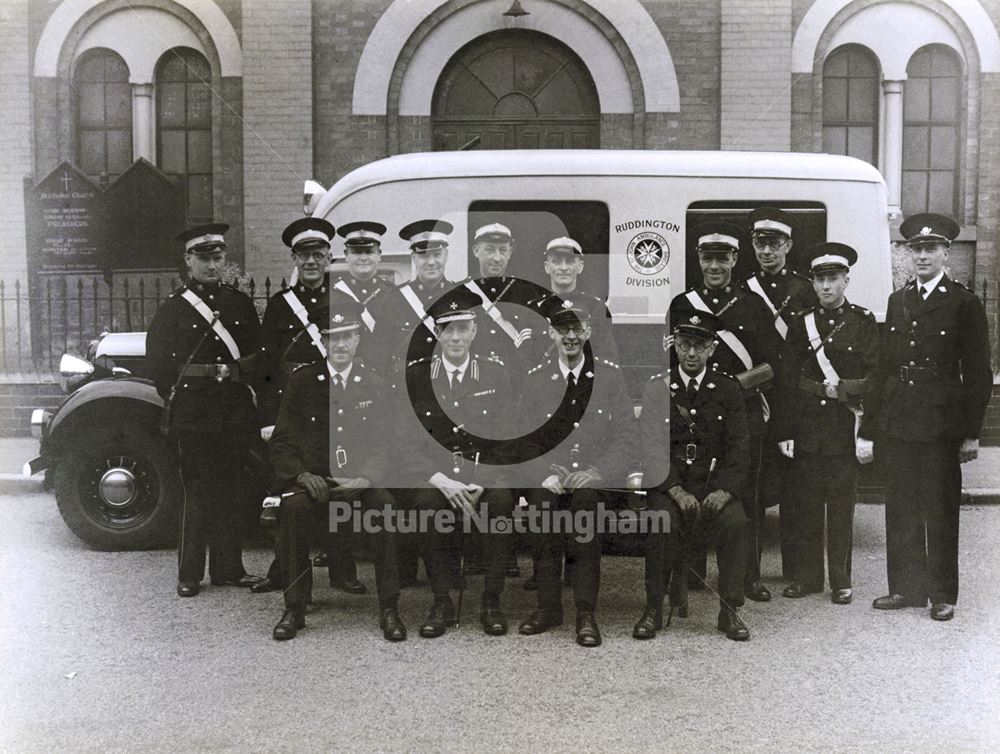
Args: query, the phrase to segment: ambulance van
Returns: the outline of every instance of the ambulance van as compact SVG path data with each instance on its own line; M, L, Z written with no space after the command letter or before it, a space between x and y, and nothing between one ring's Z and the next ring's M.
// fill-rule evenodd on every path
M872 310L881 322L892 287L887 191L877 169L855 158L818 154L743 152L568 150L513 150L405 154L377 161L352 171L323 193L307 197L307 211L336 225L368 219L385 224L381 272L399 284L413 277L407 241L399 237L400 228L418 219L437 218L453 225L445 276L454 282L479 275L477 260L471 254L473 235L478 227L498 221L511 229L515 243L507 274L548 285L542 262L547 242L566 235L582 244L585 264L577 287L607 300L622 365L632 398L639 398L644 380L663 367L662 330L670 299L701 280L691 229L706 220L728 220L746 229L748 213L761 205L782 208L797 219L788 266L806 273L805 252L814 244L831 240L852 245L859 253L847 293L849 300ZM734 280L743 280L757 269L748 231L743 237ZM342 245L334 255L343 260Z

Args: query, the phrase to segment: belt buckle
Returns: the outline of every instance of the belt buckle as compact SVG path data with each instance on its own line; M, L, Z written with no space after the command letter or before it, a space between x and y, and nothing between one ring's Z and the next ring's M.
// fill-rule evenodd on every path
M347 463L347 457L346 450L342 446L338 446L336 453L336 458L338 469L342 469Z
M694 443L688 443L685 447L685 459L687 464L691 465L697 457L697 445Z
M830 399L837 399L838 395L838 385L825 382L823 384L823 388L825 396Z
M216 380L220 383L227 379L231 376L231 372L230 368L228 364L220 364L216 366L217 375Z

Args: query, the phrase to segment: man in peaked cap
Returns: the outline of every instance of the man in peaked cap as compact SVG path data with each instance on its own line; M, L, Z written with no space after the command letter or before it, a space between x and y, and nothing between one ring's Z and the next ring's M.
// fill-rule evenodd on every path
M401 406L397 415L418 417L421 426L410 428L414 439L408 454L417 488L412 503L418 511L455 511L475 522L484 505L489 522L512 516L514 500L503 466L496 466L487 452L488 439L504 439L511 399L505 368L492 357L483 358L472 350L479 332L476 309L482 300L464 287L458 287L433 303L427 313L434 319L439 345L438 353L411 362L405 370L409 405ZM451 575L446 558L446 532L433 527L417 534L432 590L433 603L419 634L426 638L439 637L457 618L450 594ZM492 526L485 539L485 583L479 619L486 635L503 635L509 628L500 604L511 537L510 533L494 533Z
M876 414L866 414L863 435L878 431L877 447L887 467L886 516L887 565L889 594L874 601L873 608L891 610L931 603L930 618L943 621L953 618L958 594L958 542L962 463L976 459L981 428L992 385L987 318L982 304L973 292L949 278L945 269L951 243L960 231L953 219L937 214L919 214L907 218L899 228L910 250L917 277L889 296L877 390L881 400Z
M772 314L775 329L782 341L786 338L791 320L801 312L815 305L817 301L810 279L789 268L786 262L788 254L793 251L796 222L792 215L774 207L761 207L752 211L748 218L750 236L759 270L746 280L746 287L759 297ZM791 487L792 481L791 462L782 456L778 450L776 438L768 430L762 453L761 492L767 505L780 507L782 572L788 580L794 577L794 555L798 526L796 520L797 497ZM781 401L782 395L774 394L774 402Z
M555 294L541 307L549 322L548 333L554 345L554 356L530 370L523 384L526 414L546 420L532 442L536 459L529 463L533 489L526 494L528 506L543 511L569 510L576 521L586 521L582 531L573 531L569 545L575 561L574 592L576 611L576 642L585 647L596 647L603 641L595 618L600 580L601 539L595 520L607 498L606 488L624 487L629 465L636 455L633 408L619 367L590 353L585 346L592 333L587 312ZM564 535L549 530L528 535L536 563L538 607L519 627L520 634L538 634L563 623L560 575Z
M393 497L379 485L385 477L390 458L382 434L388 426L389 392L380 378L355 360L362 325L360 305L345 296L332 300L330 308L318 307L310 315L325 339L325 358L296 368L290 376L270 445L276 486L293 494L284 495L279 509L278 550L281 572L288 575L284 591L285 611L273 631L274 640L292 639L305 625L305 604L310 601L311 571L308 548L318 532L332 532L345 527L344 521L351 519L352 505L357 500L366 512L374 511L373 546L381 628L386 641L405 640L407 631L397 612L399 589L394 538L379 516L392 509ZM338 514L330 521L331 506Z
M879 359L879 336L874 316L866 309L849 303L844 294L849 282L849 269L857 260L857 251L843 243L822 243L809 250L813 286L820 302L792 321L783 350L779 384L783 398L773 417L771 436L785 456L792 460L795 486L798 497L798 536L796 545L794 581L782 591L785 597L797 598L824 590L824 520L827 528L826 549L832 603L849 604L852 599L851 563L853 515L858 464L872 461L872 435L858 434L863 413L874 409L873 378Z
M708 369L744 379L746 383L744 393L750 438L751 464L745 487L738 495L747 515L749 536L745 589L747 597L755 601L771 600L770 592L761 580L760 565L762 542L761 535L766 507L759 491L759 472L765 426L770 409L760 387L745 379L759 373L767 365L773 368L779 356L781 340L774 327L774 318L767 306L742 283L734 283L732 276L738 256L741 229L727 222L702 223L691 230L703 279L702 283L675 297L669 306L672 320L678 307L693 306L700 311L714 313L722 320L724 327L718 331L718 344L708 361ZM692 564L701 579L704 574L703 559Z
M177 442L184 491L178 559L178 596L191 597L199 593L208 548L210 577L213 585L251 586L259 580L247 575L242 562L241 519L238 481L255 432L255 407L251 385L258 351L260 324L251 298L222 281L227 224L213 223L192 228L178 235L188 272L188 283L168 297L158 309L146 335L146 363L157 390L165 402L164 423Z
M717 346L716 333L725 326L717 315L695 309L690 303L679 302L666 318L676 356L671 371L653 376L644 389L640 428L643 477L650 509L668 513L670 525L668 533L646 535L646 608L633 630L634 639L652 639L663 626L662 615L665 574L670 573L683 548L690 549L695 542L715 545L719 572L720 609L717 626L731 640L747 640L751 634L738 609L743 605L747 539L746 516L738 498L745 486L749 468L749 438L743 394L739 384L727 375L711 371L707 365ZM684 597L677 605L683 618L688 614Z
M378 276L382 250L381 242L387 228L382 224L370 221L358 221L341 225L337 232L344 240L344 254L347 270L333 283L333 287L362 304L362 319L365 329L357 358L386 378L393 364L389 350L393 345L393 324L386 319L388 311L400 308L399 294L394 284L387 282Z

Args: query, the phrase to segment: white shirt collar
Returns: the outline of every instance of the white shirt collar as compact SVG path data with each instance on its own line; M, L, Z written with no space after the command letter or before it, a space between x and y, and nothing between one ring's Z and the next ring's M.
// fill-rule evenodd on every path
M921 288L927 288L929 285L929 292L928 296L935 290L943 278L944 274L945 274L943 268L936 277L926 283L921 282L918 277L916 281L918 292L919 293Z
M449 382L451 382L453 372L457 371L456 377L460 380L464 379L464 375L471 361L471 355L467 354L465 360L459 365L454 365L443 357L442 358L442 363L447 371Z
M703 384L707 371L707 367L702 369L698 375L692 377L686 373L683 369L679 369L681 379L686 389L691 379L695 379L699 389Z
M333 369L334 375L339 375L341 378L343 384L346 385L347 383L353 367L353 360L344 371L340 371Z
M571 371L574 375L577 382L579 382L584 364L584 360L582 360L572 369L559 358L558 363L560 371L564 380L568 380L568 376Z

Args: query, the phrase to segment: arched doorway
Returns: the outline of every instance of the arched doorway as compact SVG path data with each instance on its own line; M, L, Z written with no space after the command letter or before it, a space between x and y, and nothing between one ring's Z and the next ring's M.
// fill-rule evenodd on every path
M459 50L443 71L435 88L432 109L432 141L434 151L455 150L478 136L481 140L477 148L492 149L537 148L599 148L599 109L596 86L584 64L570 48L545 34L530 31L506 30L485 35Z

